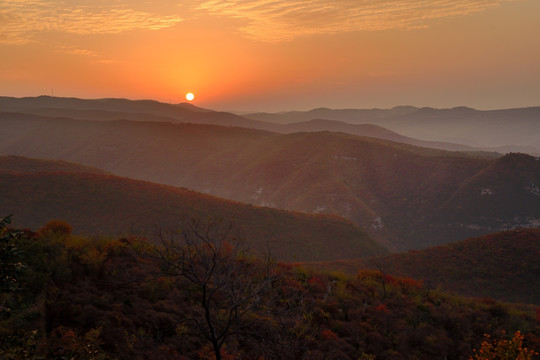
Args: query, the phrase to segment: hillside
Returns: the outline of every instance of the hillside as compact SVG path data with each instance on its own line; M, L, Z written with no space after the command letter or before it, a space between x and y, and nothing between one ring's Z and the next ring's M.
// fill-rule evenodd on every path
M178 230L189 218L205 219L209 217L222 220L226 224L231 223L240 236L250 240L247 246L261 253L268 249L279 260L316 260L349 258L387 252L384 248L376 243L351 223L336 216L295 213L267 208L259 208L213 197L178 188L94 173L70 172L56 172L77 169L78 165L47 161L40 161L18 158L18 164L33 163L33 167L25 166L26 171L12 172L0 167L0 191L2 195L0 214L13 214L14 225L36 230L52 219L61 219L71 224L77 233L91 235L136 235L155 236L158 230L166 232ZM6 158L0 156L0 165L6 163ZM35 172L38 167L42 172Z
M317 264L316 267L336 269L350 273L354 273L361 269L369 268L378 270L383 269L387 274L423 280L424 285L433 288L440 287L463 295L483 298L489 297L502 301L507 301L540 305L540 243L540 229L521 229L512 231L500 232L423 250L396 254L376 259L325 263Z
M499 223L498 227L509 226L506 222L513 215L516 223L522 222L522 226L540 226L539 218L530 215L540 215L539 201L540 197L539 179L540 173L540 159L521 154L510 154L501 158L463 183L447 201L441 205L441 210L448 214L448 220L462 223L471 220L466 218L463 209L468 209L478 214L486 214L484 218L480 217L476 218L480 226L486 226L487 219L498 219Z
M517 156L509 155L497 160L464 153L440 151L371 138L328 132L281 134L242 128L207 125L122 121L99 122L9 114L0 114L0 154L64 160L96 167L121 176L187 188L241 202L303 212L335 214L349 219L393 250L406 250L431 246L517 226L535 226L539 218L540 198L533 190L540 182L540 162L527 155ZM499 181L498 188L504 189L493 194L487 206L464 206L456 203L457 199L469 196L469 191L481 194L482 188L490 188L491 181ZM516 179L509 170L506 175L499 174L497 164L507 162L513 164L520 158L529 159L521 164L520 177ZM502 217L491 208L503 206L518 212L507 211ZM521 193L519 200L503 194ZM456 208L462 218L456 218ZM529 205L522 209L523 200Z
M51 172L60 172L83 173L100 174L105 175L110 174L99 169L70 162L58 160L42 160L29 158L18 156L0 156L0 173L28 173Z
M6 290L0 293L3 319L0 323L0 358L7 359L27 357L44 358L194 360L221 358L284 360L307 359L417 359L421 360L446 359L466 360L489 345L506 344L516 349L516 358L535 359L534 351L540 348L540 325L531 306L517 307L487 299L479 301L466 299L437 290L428 290L412 279L383 276L378 272L362 271L353 277L337 273L317 272L289 264L280 264L251 257L214 237L206 238L212 246L204 242L174 243L167 247L156 247L142 239L124 238L97 241L71 235L69 225L56 222L46 225L36 233L7 230L0 222L0 242L15 246L12 256L18 255L19 265L2 280ZM2 254L0 268L6 273L6 254ZM183 269L182 273L175 272L175 264Z

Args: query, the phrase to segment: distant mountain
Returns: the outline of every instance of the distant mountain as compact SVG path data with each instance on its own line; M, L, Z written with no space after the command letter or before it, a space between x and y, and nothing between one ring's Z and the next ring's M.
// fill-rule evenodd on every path
M412 146L384 140L327 132L280 134L243 128L206 125L121 121L104 122L63 119L0 113L0 154L67 160L99 168L121 176L187 188L238 201L288 210L339 215L351 220L375 238L394 250L418 249L519 226L537 226L540 219L540 198L535 189L540 185L540 161L528 155L508 155L497 160L460 152L449 152ZM487 199L483 189L491 189L490 201L481 206L476 204ZM510 210L503 213L497 210L502 207ZM506 194L521 194L517 198Z
M342 110L318 109L304 113L297 112L281 114L287 119L287 114L300 119L307 119L296 123L284 124L275 123L277 114L255 114L253 118L269 119L269 121L255 120L225 112L219 112L200 108L188 103L170 104L149 100L107 99L95 99L91 100L83 99L40 96L22 98L0 97L0 111L51 117L67 118L81 120L103 121L122 120L207 124L244 127L281 133L328 131L348 133L355 135L379 138L419 146L455 151L479 151L479 149L456 142L430 141L419 140L413 137L406 137L376 125L366 123L361 124L332 120L333 114L337 111L347 119L354 119L354 115L359 113L367 119L374 122L380 119L406 114L417 108L411 107L400 107L389 110ZM535 152L534 148L510 146L506 147L483 149L487 151L508 152L512 151Z
M375 124L381 119L398 117L413 113L419 109L412 106L400 106L390 109L340 109L318 108L307 111L294 111L274 113L253 113L244 115L245 117L262 121L286 124L309 121L315 119L323 119L340 121L352 124L361 124L370 123Z
M540 233L540 229L521 229L491 234L441 246L434 247L419 251L396 254L374 260L341 261L316 265L325 268L332 268L351 273L367 268L382 270L391 275L423 279L424 285L433 289L439 286L466 296L495 298L499 300L540 305Z
M231 113L214 111L199 108L191 104L168 104L150 100L106 99L86 99L40 96L19 98L7 97L0 97L0 108L2 112L13 112L54 117L61 117L86 120L119 120L152 121L163 121L177 123L188 123L211 124L263 129L267 128L271 129L276 127L272 124L266 124L258 121L245 118Z
M314 119L309 121L289 123L273 130L280 133L309 132L325 131L340 132L355 135L382 139L423 147L453 151L479 151L479 149L474 147L455 143L419 140L414 138L404 136L377 125L369 124L352 124L334 120ZM496 153L490 154L486 152L486 156L498 157Z
M482 111L464 107L458 107L450 109L418 108L410 106L401 106L390 109L336 109L320 108L305 112L261 113L248 114L243 116L255 120L285 124L309 121L315 119L322 119L338 121L354 124L371 124L378 125L397 132L402 135L431 141L457 143L467 145L488 151L509 152L525 152L540 156L540 107Z
M0 191L2 195L0 210L1 217L12 213L14 226L30 228L36 230L52 219L61 219L73 226L76 232L91 235L123 235L130 234L154 237L159 228L166 232L178 230L182 222L192 217L203 220L209 217L233 224L238 232L245 237L247 246L262 253L268 249L279 260L306 260L337 259L387 253L386 249L372 240L356 226L340 217L328 215L305 214L267 208L259 208L213 197L182 189L107 175L77 165L63 162L0 157Z

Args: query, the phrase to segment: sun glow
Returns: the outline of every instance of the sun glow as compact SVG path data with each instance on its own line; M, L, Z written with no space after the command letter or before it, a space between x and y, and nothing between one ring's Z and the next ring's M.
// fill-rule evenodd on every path
M186 100L190 101L194 100L195 97L193 93L189 92L190 93L187 93L185 97L186 99Z

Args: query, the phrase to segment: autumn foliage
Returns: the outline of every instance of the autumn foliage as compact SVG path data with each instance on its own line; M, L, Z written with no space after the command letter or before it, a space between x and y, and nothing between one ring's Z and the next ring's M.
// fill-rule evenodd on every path
M490 335L485 334L485 340L483 341L479 350L474 349L474 355L468 360L532 360L538 353L533 350L530 350L523 346L523 341L524 337L518 330L511 339L502 339L496 340L492 339Z
M212 232L186 233L202 235L206 242L187 242L167 253L165 247L156 253L156 242L134 237L116 238L86 238L69 234L66 224L56 227L52 223L38 232L20 231L16 241L21 267L15 275L19 286L2 294L3 304L10 312L2 311L0 319L0 359L110 359L125 360L152 359L254 359L259 360L356 359L462 359L483 360L485 354L498 353L508 346L526 357L512 359L538 359L534 353L540 346L540 324L536 319L535 308L517 307L492 300L465 299L436 289L429 289L414 280L388 276L382 278L377 271L363 270L352 276L337 272L317 271L301 266L262 259L239 247L228 237L217 243ZM510 340L490 340L503 338L505 333L517 334ZM213 264L221 271L213 273Z

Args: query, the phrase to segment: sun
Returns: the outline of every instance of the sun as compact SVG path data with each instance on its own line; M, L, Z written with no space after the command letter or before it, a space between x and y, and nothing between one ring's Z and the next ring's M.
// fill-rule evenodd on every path
M188 101L192 101L195 97L193 93L189 92L188 92L185 97Z

